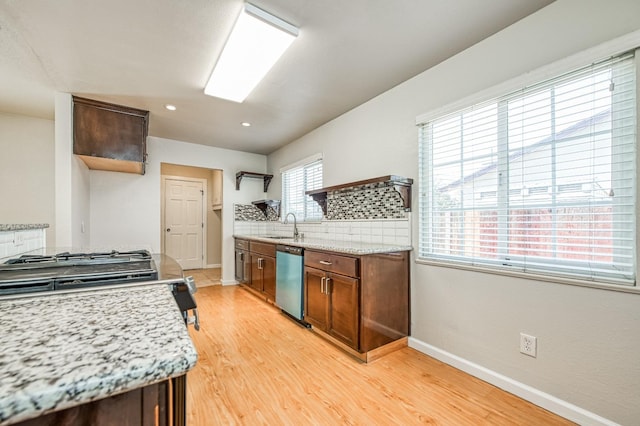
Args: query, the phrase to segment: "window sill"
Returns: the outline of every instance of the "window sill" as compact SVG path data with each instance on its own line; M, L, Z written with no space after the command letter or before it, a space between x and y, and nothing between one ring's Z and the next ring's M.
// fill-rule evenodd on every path
M521 272L501 270L497 268L492 268L468 265L454 262L417 258L414 263L419 264L455 269L465 270L474 272L505 276L530 280L535 281L541 281L559 284L570 285L605 290L636 294L640 294L640 289L637 285L631 286L601 283L585 280L573 279L564 277Z

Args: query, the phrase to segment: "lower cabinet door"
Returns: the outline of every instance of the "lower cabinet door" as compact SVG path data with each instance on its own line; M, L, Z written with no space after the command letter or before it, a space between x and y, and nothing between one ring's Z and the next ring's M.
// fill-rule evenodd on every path
M251 275L250 286L255 289L259 291L263 291L262 256L253 254L250 255L251 263Z
M358 333L359 325L359 279L335 274L328 274L328 289L330 301L329 326L328 333L334 337L357 350L359 349Z
M180 399L168 381L176 378L165 381L112 396L97 400L14 424L17 426L64 426L68 425L117 426L185 426L185 389ZM171 403L175 404L170 407Z
M264 292L271 300L275 301L276 295L276 263L275 258L269 257L263 257L262 266L262 283Z
M323 291L324 287L323 283L325 276L325 272L309 267L304 267L304 284L305 288L304 299L304 318L306 322L319 329L325 331L328 329L328 304L329 300L327 296Z

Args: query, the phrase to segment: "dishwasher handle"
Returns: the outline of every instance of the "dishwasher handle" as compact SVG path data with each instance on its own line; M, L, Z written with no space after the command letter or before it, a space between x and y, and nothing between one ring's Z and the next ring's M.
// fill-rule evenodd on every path
M291 246L278 244L276 247L276 251L298 256L302 256L303 254L303 248L301 247Z

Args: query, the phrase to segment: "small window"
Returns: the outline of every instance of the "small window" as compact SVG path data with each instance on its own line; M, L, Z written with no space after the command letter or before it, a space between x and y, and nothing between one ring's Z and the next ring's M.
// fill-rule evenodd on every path
M323 172L322 157L314 156L283 169L282 174L282 202L281 217L283 218L289 213L294 213L299 222L306 221L320 221L322 218L322 211L317 203L309 196L304 192L321 188L323 180Z
M419 258L529 273L541 274L635 286L636 232L636 73L633 54L627 54L481 104L420 124L420 213Z

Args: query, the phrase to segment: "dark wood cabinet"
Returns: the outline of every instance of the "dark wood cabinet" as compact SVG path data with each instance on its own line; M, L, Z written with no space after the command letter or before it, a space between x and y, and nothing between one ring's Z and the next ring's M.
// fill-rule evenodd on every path
M18 426L67 426L78 425L109 426L113 425L126 426L160 426L167 425L182 426L186 424L186 412L185 408L186 398L186 376L178 377L109 397L76 406L17 423Z
M323 251L307 250L305 254L305 272L304 319L316 329L362 354L399 340L409 335L409 252L403 252L358 256L350 256Z
M269 300L275 302L276 292L276 271L275 244L266 243L251 241L249 246L250 248L250 254L251 272L250 287L258 292Z
M81 158L90 169L114 171L145 174L146 149L146 139L148 132L149 112L142 110L73 96L73 152Z
M326 283L326 290L330 299L329 305L330 319L328 326L328 334L344 342L355 349L359 349L358 333L359 323L359 279L335 274L327 274Z
M305 256L305 320L315 327L355 349L359 349L358 331L359 321L359 295L358 259L346 256L312 251L306 251Z
M358 299L359 279L328 272L307 266L305 270L305 320L313 326L325 332L355 349L358 349Z
M329 315L329 300L324 291L324 281L326 277L326 272L310 267L304 267L304 320L313 326L325 331L328 329Z
M360 349L366 352L410 335L410 268L409 264L410 252L403 251L391 253L375 254L360 257L360 261L362 285L360 295L361 300Z
M267 297L271 300L275 302L276 292L276 261L275 257L266 257L265 255L263 262L262 269L262 273L263 291Z
M235 279L241 284L250 284L251 278L251 264L249 250L249 241L242 239L235 239Z
M251 287L258 291L265 293L266 296L275 301L275 258L270 257L263 255L253 253L250 255L251 259Z

